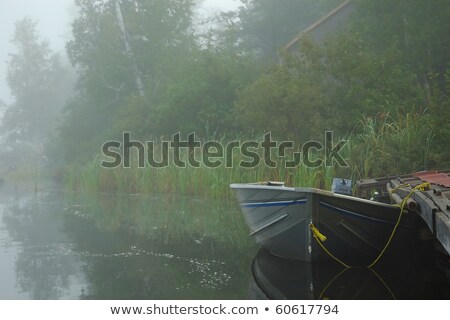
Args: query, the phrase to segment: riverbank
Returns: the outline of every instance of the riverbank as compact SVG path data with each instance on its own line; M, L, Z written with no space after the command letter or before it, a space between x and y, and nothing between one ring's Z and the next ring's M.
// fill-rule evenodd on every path
M283 181L290 185L299 185L323 188L329 188L333 171L332 168L311 168L301 167L297 169L273 168L267 168L262 164L252 169L247 169L237 166L230 168L208 168L204 166L197 168L181 168L174 166L159 169L149 168L123 168L107 169L100 167L101 160L97 158L84 166L78 167L72 167L65 173L65 185L72 190L81 190L91 192L147 193L172 193L218 199L231 198L231 191L228 184L243 182L274 181Z
M67 189L93 192L146 193L170 193L219 199L231 197L229 183L243 183L263 181L282 181L289 186L315 187L330 190L332 177L343 177L353 179L358 179L413 172L418 170L439 168L447 163L433 146L434 132L428 118L421 114L412 113L396 118L384 115L374 118L362 118L358 133L354 133L343 139L333 138L332 147L337 145L341 141L346 141L344 147L339 150L339 156L344 160L345 165L338 161L327 162L323 157L327 155L328 146L326 140L321 151L320 142L314 143L315 150L305 156L305 147L309 142L298 148L302 163L290 168L289 161L294 160L294 151L285 152L278 147L273 155L273 164L269 166L262 151L252 151L251 155L261 160L250 168L242 166L242 162L249 163L249 156L239 153L233 154L231 166L223 164L214 169L202 163L195 167L189 165L190 154L185 154L182 160L189 164L184 167L178 166L172 161L162 168L156 168L149 166L138 166L138 156L132 157L128 168L121 165L111 169L102 167L105 156L98 156L85 164L73 164L65 168L63 175ZM219 143L224 146L229 144L228 140L222 139ZM167 156L173 159L174 154L170 152ZM160 159L161 149L155 158Z

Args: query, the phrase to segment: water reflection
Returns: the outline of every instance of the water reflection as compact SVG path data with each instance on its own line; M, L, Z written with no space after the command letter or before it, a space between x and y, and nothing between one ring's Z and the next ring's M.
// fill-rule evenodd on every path
M374 268L346 268L336 262L332 261L310 263L288 260L276 257L264 250L260 250L254 259L252 265L253 282L250 297L256 299L297 299L301 300L310 299L373 299L377 300L388 299L450 299L450 278L446 277L445 270L450 268L448 257L441 256L427 244L421 244L417 246L428 246L419 251L414 248L405 248L405 252L391 256L385 256Z
M30 299L55 299L65 297L69 288L70 278L76 273L77 259L74 257L55 254L57 247L66 243L67 239L62 230L62 223L60 219L54 219L52 215L52 207L58 207L49 196L45 202L35 196L29 196L3 206L2 224L6 227L10 245L8 249L13 251L16 255L14 268L18 293L11 293L1 292L2 297L19 298L20 293L27 292Z
M15 245L0 249L0 256L14 255L15 288L0 288L0 298L67 299L246 299L251 275L248 267L255 252L255 247L247 235L247 230L239 211L232 203L222 203L172 196L114 195L90 195L55 191L46 193L21 195L7 201L2 198L0 235ZM11 268L0 260L0 268Z
M310 265L277 258L255 247L235 201L227 202L209 201L171 195L94 195L56 191L35 193L33 188L24 191L19 188L8 193L2 190L0 197L0 298L5 299L238 299L254 298L305 299L449 299L448 261L434 256L436 251L431 249L407 250L400 256L381 261L373 270L363 269L343 270L339 265L332 263ZM441 261L442 269L437 267Z
M182 299L241 298L245 297L247 288L241 285L247 283L250 273L247 267L254 253L254 248L247 236L247 231L238 210L230 208L230 204L204 201L175 196L102 196L93 202L85 198L71 199L78 205L66 207L65 226L75 245L72 251L77 253L84 262L83 270L90 287L79 297L102 299ZM79 205L86 202L90 205Z

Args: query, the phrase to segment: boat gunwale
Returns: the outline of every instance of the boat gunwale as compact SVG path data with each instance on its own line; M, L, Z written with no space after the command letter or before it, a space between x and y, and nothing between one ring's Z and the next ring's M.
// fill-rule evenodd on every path
M338 198L353 201L374 205L386 208L398 208L398 205L390 204L385 203L368 199L366 199L354 196L340 194L325 190L315 188L305 187L297 187L275 186L263 185L259 184L249 183L233 183L235 184L230 184L230 188L235 189L251 189L270 190L289 191L301 193L314 193L320 195Z

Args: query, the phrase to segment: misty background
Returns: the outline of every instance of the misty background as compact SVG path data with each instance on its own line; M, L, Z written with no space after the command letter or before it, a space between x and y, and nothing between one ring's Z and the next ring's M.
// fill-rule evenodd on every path
M161 141L178 132L184 135L194 132L203 140L257 139L269 131L278 140L288 139L300 146L306 141L321 139L326 130L352 142L346 150L350 166L345 175L363 177L444 167L450 164L449 137L449 41L447 29L450 4L447 0L420 1L322 0L189 0L15 1L7 0L0 3L1 34L0 42L0 175L5 175L16 167L26 167L34 173L45 166L63 181L65 176L98 166L102 145L107 141L120 139L123 132L131 132L133 139ZM110 173L95 171L90 182L101 180ZM292 172L286 171L273 173L275 180L290 176ZM106 187L115 190L118 182L107 178Z
M73 0L2 0L0 3L0 19L1 23L0 42L0 100L9 103L13 101L6 81L7 63L9 53L14 49L10 42L13 34L16 21L27 16L38 22L37 27L37 31L42 38L48 40L50 47L54 52L58 52L65 55L65 44L71 37L71 23L78 13ZM239 0L197 0L199 7L197 12L199 19L205 18L218 12L236 9L239 4ZM0 109L0 117L3 110Z
M50 46L53 51L65 53L65 43L70 36L71 29L70 22L76 13L76 10L72 0L4 0L0 2L0 19L1 23L0 44L1 49L0 54L0 100L10 103L12 99L9 88L6 82L7 62L8 56L14 49L10 42L12 38L16 21L27 16L38 21L37 30L41 36L49 41Z
M229 184L262 181L283 181L285 185L330 189L334 177L358 179L450 168L450 73L449 0L97 0L0 0L0 278L0 294L38 299L67 298L95 299L146 298L241 298L248 295L252 261L256 252ZM120 165L110 169L101 166L103 160L112 161L102 149L107 141L123 142L117 153L125 158L124 132L129 132L131 140L148 143L144 157L164 166L159 168L147 161L140 168L141 149L130 148L130 168ZM423 274L423 265L405 259L413 274L433 281L429 286L412 276L415 286L397 281L410 299L417 289L441 298L449 295L439 289L449 285L432 268ZM288 164L307 141L323 143L326 131L332 131L334 151L347 161L348 166L325 162L329 145L313 154L309 162L292 168ZM230 158L233 165L217 162L198 167L175 165L176 151L182 159ZM165 148L177 133L184 142L191 133L209 149L183 147L177 150ZM292 142L292 148L272 148L274 165L266 166L267 155L261 143L270 131L273 142ZM232 146L244 141L248 149L231 148L231 155L220 156L217 145ZM251 170L242 165L256 158ZM390 274L387 280L402 279Z

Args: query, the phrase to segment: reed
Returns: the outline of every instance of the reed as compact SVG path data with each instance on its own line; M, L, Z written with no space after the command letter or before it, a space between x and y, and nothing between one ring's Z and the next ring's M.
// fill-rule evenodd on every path
M410 113L395 118L388 114L383 114L373 118L364 118L360 123L361 132L357 134L352 134L349 138L347 153L351 168L353 173L356 178L363 178L381 176L411 172L418 170L430 169L428 164L433 156L429 151L434 137L434 131L430 121L426 115L417 113Z
M271 168L264 163L262 151L259 151L260 163L251 169L244 168L239 162L250 160L238 152L232 154L233 165L228 167L223 164L217 168L210 168L202 164L197 169L188 165L183 169L172 164L163 168L137 168L137 156L132 154L131 168L104 169L100 166L101 156L84 165L70 168L66 171L66 183L71 189L95 192L144 193L170 193L219 199L233 197L228 184L267 181L282 181L289 186L314 187L329 190L334 176L356 179L403 173L427 168L428 162L433 155L428 152L433 139L433 129L425 114L410 113L396 118L385 114L372 118L361 119L359 133L350 135L342 155L350 166L345 168L320 166L312 169L301 164L295 168L286 168L286 159L292 159L289 154L283 158L274 153L273 158L277 165ZM222 137L221 144L226 145L226 138ZM173 160L173 153L168 156ZM187 160L187 153L182 160Z
M153 168L149 167L141 168L134 166L130 168L121 168L107 169L100 166L101 158L97 157L87 164L80 166L71 166L66 171L65 178L66 184L70 189L94 192L141 193L174 193L193 196L207 197L216 199L223 198L228 198L232 196L229 184L266 181L283 181L288 185L329 188L333 170L332 168L308 168L301 166L291 169L285 168L284 162L280 160L274 168L268 166L263 162L251 169L240 167L239 162L248 160L238 153L233 156L233 167L223 165L217 168L209 168L202 164L198 169L188 166L183 168L173 165L163 168Z

